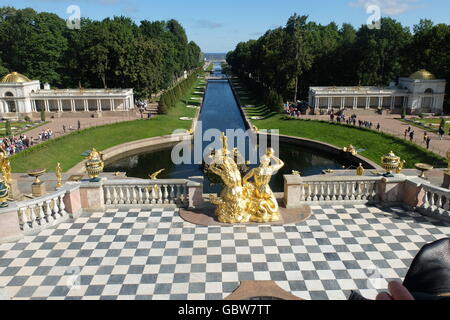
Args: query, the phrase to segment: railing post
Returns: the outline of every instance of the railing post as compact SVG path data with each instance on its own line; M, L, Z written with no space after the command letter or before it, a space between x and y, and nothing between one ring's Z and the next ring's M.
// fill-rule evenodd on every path
M187 189L188 203L188 208L197 208L202 206L204 202L203 199L203 177L190 177L188 182L186 186L188 190Z
M301 203L302 189L304 190L307 188L303 188L302 181L302 177L295 175L284 175L284 200L286 208L297 208L301 207Z
M0 243L14 242L19 240L23 238L23 234L20 225L25 219L19 217L19 210L16 205L10 203L10 207L0 210ZM22 222L18 219L23 219Z

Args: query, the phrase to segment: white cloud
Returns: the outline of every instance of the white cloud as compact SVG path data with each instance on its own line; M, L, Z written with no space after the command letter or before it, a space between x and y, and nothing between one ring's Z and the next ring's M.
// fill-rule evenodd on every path
M421 6L417 5L419 0L355 0L354 2L350 2L349 5L353 7L362 8L366 9L368 6L373 5L379 6L381 10L381 13L388 15L399 15L408 11L415 10Z

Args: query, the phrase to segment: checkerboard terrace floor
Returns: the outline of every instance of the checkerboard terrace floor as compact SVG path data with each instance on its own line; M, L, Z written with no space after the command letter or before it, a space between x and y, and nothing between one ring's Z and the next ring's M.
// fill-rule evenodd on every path
M199 227L183 221L176 210L161 209L143 210L114 210L82 216L76 220L25 238L17 243L0 245L0 294L3 298L26 299L223 299L235 290L242 280L273 280L282 288L301 298L319 300L346 299L351 290L357 290L368 298L374 298L379 291L387 289L387 281L403 279L414 257L424 244L450 236L450 225L398 208L384 208L376 206L355 205L351 206L312 206L313 217L297 225L275 226L251 226Z

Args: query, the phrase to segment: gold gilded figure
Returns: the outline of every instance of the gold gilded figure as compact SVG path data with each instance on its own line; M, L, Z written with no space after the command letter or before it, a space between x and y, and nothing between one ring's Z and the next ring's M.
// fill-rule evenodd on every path
M250 221L250 215L246 210L248 201L244 196L244 190L242 184L242 178L238 166L234 160L232 154L228 149L227 140L226 136L222 133L222 148L212 153L211 157L211 162L209 166L209 170L220 177L223 181L224 187L219 197L212 195L210 197L211 202L217 206L216 211L216 215L219 221L223 223L246 223Z
M2 150L4 149L0 150L0 165L2 173L4 183L8 186L8 189L11 185L12 180L11 175L11 167L9 159L4 150Z
M275 156L273 148L269 148L264 156L261 157L261 163L259 167L251 170L243 179L244 188L247 194L250 199L249 203L248 210L251 215L251 222L260 222L260 223L276 221L280 221L280 216L278 204L276 198L269 185L272 176L284 166L284 162ZM247 182L253 178L254 182ZM275 164L271 165L272 160L274 160Z
M62 169L59 162L58 161L55 171L55 173L57 180L56 188L61 188L62 186Z

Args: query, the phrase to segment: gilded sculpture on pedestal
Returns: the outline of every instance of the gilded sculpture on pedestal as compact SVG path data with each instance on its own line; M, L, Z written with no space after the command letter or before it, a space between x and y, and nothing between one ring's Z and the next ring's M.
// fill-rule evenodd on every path
M248 210L251 215L251 222L267 222L280 221L280 216L278 203L269 185L272 176L284 166L284 162L275 156L273 148L269 148L264 156L261 157L261 163L259 167L251 170L243 179L244 189L247 196L250 200L248 206ZM252 184L248 182L252 177L254 181ZM272 160L274 160L275 164L271 165Z
M211 162L208 166L208 170L220 177L224 186L219 198L213 194L210 198L211 202L217 206L216 211L216 215L219 221L223 223L271 222L274 221L279 221L280 217L278 203L272 191L268 185L273 175L284 166L283 161L276 157L273 149L268 149L267 153L261 157L261 165L257 168L250 170L243 179L236 160L239 156L237 149L233 149L233 153L228 150L227 137L222 133L222 148L211 153ZM271 165L272 159L276 164ZM254 182L250 182L251 178Z
M211 156L211 162L209 165L209 170L220 177L223 181L224 187L219 197L212 195L210 198L211 202L217 206L216 211L216 215L219 221L223 223L245 223L249 222L251 217L247 209L248 199L245 198L242 183L242 177L237 164L232 157L231 153L228 149L227 138L223 133L222 138L223 148L215 151Z
M62 169L60 163L58 162L55 170L55 174L57 179L56 187L57 189L62 187Z
M94 147L89 153L87 157L86 156L86 161L85 166L91 182L96 182L100 181L99 176L103 171L104 167L103 155L100 151L99 153Z
M2 148L0 151L0 165L2 173L2 179L0 182L0 208L4 208L8 206L8 199L10 191L11 183L11 168L10 163L5 151Z

